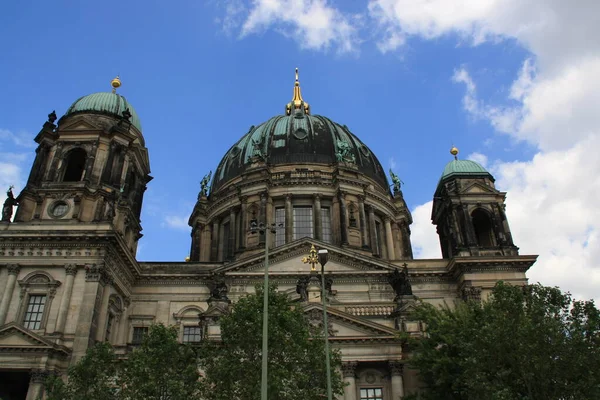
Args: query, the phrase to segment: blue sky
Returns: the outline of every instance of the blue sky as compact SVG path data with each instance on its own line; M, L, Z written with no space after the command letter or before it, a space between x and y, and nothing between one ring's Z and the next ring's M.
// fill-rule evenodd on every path
M499 188L508 192L507 209L515 239L524 254L541 254L540 261L529 276L546 284L558 284L583 296L592 297L600 276L592 261L600 251L597 238L600 216L591 200L600 190L600 183L583 172L566 173L560 163L570 163L573 172L599 166L586 153L597 138L597 116L577 106L597 99L592 91L600 53L593 21L586 16L591 10L564 12L556 1L532 0L528 6L512 0L500 7L494 0L469 1L379 0L350 2L317 0L191 1L169 2L30 2L27 7L13 2L0 6L0 73L3 77L0 121L0 184L23 187L35 150L33 139L52 110L61 116L73 101L86 94L110 90L110 80L119 73L124 84L118 91L133 104L141 119L154 178L146 194L142 217L144 232L138 256L141 260L182 260L188 255L190 238L186 223L196 199L201 178L216 167L223 153L252 126L282 112L292 95L294 68L299 66L302 91L313 112L345 124L373 150L387 170L391 166L405 183L404 195L415 216L412 243L421 257L439 256L434 231L429 220L432 195L453 143L461 149L461 155L484 163L497 178ZM567 226L557 211L566 209L574 216ZM567 199L552 200L557 191L570 194ZM589 184L582 192L576 183Z

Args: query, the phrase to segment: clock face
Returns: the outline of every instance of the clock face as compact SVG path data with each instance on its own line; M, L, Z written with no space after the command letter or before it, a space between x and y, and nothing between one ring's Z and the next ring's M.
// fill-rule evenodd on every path
M58 218L63 216L68 212L69 208L69 206L64 202L60 201L53 204L50 209L50 214L54 217Z

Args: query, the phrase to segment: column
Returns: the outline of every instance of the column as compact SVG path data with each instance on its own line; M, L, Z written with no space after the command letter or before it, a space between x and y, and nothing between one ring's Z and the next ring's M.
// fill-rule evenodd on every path
M315 233L314 237L318 240L322 240L322 230L321 207L321 200L319 194L315 194L313 197L313 209L315 225Z
M88 348L92 345L97 332L99 312L104 292L104 287L110 280L104 264L89 264L85 266L85 284L83 298L80 305L80 312L78 317L73 346L73 356L71 360L71 365L74 365L86 352Z
M117 341L116 343L120 345L126 345L128 338L129 318L130 300L126 298L124 300L124 307L122 312Z
M358 363L354 361L352 362L342 362L342 372L344 384L344 400L356 400L357 389L356 388L356 382L355 371Z
M237 231L236 229L237 213L234 207L231 207L230 212L230 218L229 227L230 225L229 234L229 238L223 238L229 241L229 248L232 254L227 254L226 257L228 259L233 256L233 253L235 253L236 247L236 237Z
M384 222L385 226L386 236L387 251L387 255L389 260L393 260L396 258L394 248L394 243L392 234L391 223L391 219L388 217L386 217Z
M77 266L74 264L65 264L65 271L66 275L65 284L61 300L56 323L55 332L64 333L64 330L67 318L69 312L70 302L72 295L73 288L74 278L77 272Z
M372 254L377 255L379 255L379 251L376 233L376 227L375 220L374 207L373 206L369 206L369 221L370 241L370 245Z
M348 245L348 233L347 220L348 222L347 209L345 195L343 192L339 192L340 210L340 216L341 238L341 245Z
M215 218L213 221L212 236L212 240L210 260L212 261L216 261L218 260L219 240L219 218Z
M394 249L396 257L396 259L401 259L406 258L406 257L402 248L403 244L403 241L401 232L398 223L394 223L392 226L392 230L394 241Z
M363 248L367 248L369 243L368 238L368 228L366 222L365 206L364 204L365 196L361 195L359 198L359 221L361 234L362 246Z
M26 396L26 400L36 400L41 399L43 392L44 383L48 376L48 372L44 370L35 369L30 372L31 376L28 391Z
M404 365L398 361L390 361L389 366L391 378L391 391L393 400L398 400L404 397L403 369Z
M10 303L13 293L16 281L18 275L21 267L17 264L7 264L8 274L8 278L0 304L0 325L3 325L5 323Z
M241 205L239 229L239 249L245 249L246 245L247 232L249 228L247 221L247 196L241 196Z
M293 239L293 217L292 198L292 194L287 194L285 201L285 242L290 243Z
M208 223L203 226L202 232L202 236L200 252L200 257L199 261L206 262L210 261L211 245L211 229Z

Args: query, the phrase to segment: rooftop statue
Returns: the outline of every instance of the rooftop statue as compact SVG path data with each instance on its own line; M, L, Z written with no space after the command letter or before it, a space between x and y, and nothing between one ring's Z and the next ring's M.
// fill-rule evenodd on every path
M2 217L1 221L4 222L10 222L10 220L13 214L13 206L19 205L18 204L18 202L14 197L12 190L14 186L11 185L8 190L7 193L7 198L4 203L2 213Z
M203 178L200 183L201 187L200 192L200 196L207 196L209 188L210 180L212 175L212 171L209 171L209 173L203 177Z
M336 157L338 162L356 163L356 159L354 154L352 153L350 144L343 140L337 140L337 146L338 150L336 153Z
M393 183L393 192L395 193L400 191L402 182L397 175L393 172L391 168L390 169L389 171L391 179Z

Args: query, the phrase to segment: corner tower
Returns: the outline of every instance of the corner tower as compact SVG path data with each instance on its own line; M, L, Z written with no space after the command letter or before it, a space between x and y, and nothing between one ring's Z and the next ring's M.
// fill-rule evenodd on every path
M43 224L62 224L71 225L107 222L124 240L129 250L134 254L141 234L140 216L143 196L147 183L151 180L148 154L142 134L140 120L135 110L124 97L115 92L122 84L118 77L111 81L112 92L101 92L85 96L75 101L55 125L56 113L52 112L35 140L39 144L26 186L18 197L19 207L15 216L14 222L33 222Z
M451 258L458 256L513 256L518 255L518 248L514 245L505 212L505 192L500 192L495 188L493 176L479 164L470 160L458 160L458 148L454 147L450 150L455 159L446 165L437 187L434 197L432 213L432 222L437 227L443 258Z

